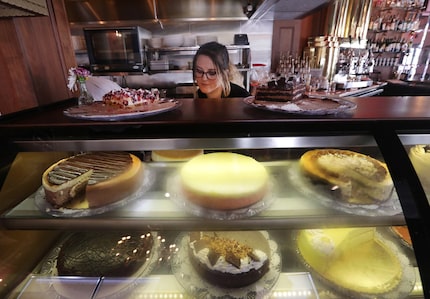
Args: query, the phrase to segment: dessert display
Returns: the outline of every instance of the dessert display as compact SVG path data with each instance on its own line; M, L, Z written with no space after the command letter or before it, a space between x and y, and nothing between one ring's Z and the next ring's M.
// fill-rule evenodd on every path
M302 173L307 177L315 184L321 186L330 193L333 198L342 202L358 205L364 205L379 204L388 200L391 196L394 188L393 183L386 164L369 156L354 151L335 149L317 149L308 151L302 155L299 162Z
M257 87L255 97L256 100L267 101L293 101L302 98L306 90L305 84L297 82L293 80L288 80L284 77L277 78L279 79L269 81L266 85L263 86L261 85Z
M250 206L260 201L265 195L268 189L269 177L267 170L261 163L250 157L240 154L225 152L217 152L197 156L186 162L180 170L179 177L181 188L186 198L191 202L199 206L216 210L232 210Z
M56 208L82 209L95 208L111 204L133 194L142 186L145 170L145 166L137 156L124 152L90 152L69 157L61 160L47 168L42 176L42 184L44 191L46 201Z
M297 244L299 254L306 264L321 277L324 282L329 282L348 295L353 297L386 298L382 295L391 292L396 293L397 298L401 298L404 292L409 293L414 284L409 285L403 290L397 289L401 283L406 274L410 275L411 270L405 267L399 253L391 246L376 234L375 228L339 228L337 229L312 229L299 231L297 235Z
M194 150L153 150L151 154L151 157L153 161L160 162L168 162L187 161L196 156L201 155L205 152L201 149L196 149Z
M123 88L119 90L113 90L107 93L103 96L102 100L104 104L109 105L117 106L121 108L133 107L143 105L147 105L151 104L160 100L159 94L159 90L155 88L150 90L146 89L137 89Z
M145 264L152 253L155 240L151 233L132 233L110 232L79 232L71 235L62 245L57 258L57 267L58 275L63 276L104 277L127 277L132 276Z
M409 157L419 178L422 185L426 193L430 194L430 176L428 172L430 165L430 145L416 145L411 147L409 151Z

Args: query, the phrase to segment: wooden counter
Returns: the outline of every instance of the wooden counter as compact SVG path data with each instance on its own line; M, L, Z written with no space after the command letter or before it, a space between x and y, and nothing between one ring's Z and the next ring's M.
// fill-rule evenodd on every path
M396 97L366 97L349 99L357 104L356 110L347 115L311 116L304 116L259 110L244 103L243 99L238 98L220 99L180 99L181 105L178 109L161 114L124 121L86 121L69 118L62 113L65 109L74 105L75 99L65 101L58 104L22 112L12 115L0 117L0 136L17 138L23 134L27 137L31 134L35 136L50 134L58 138L70 136L83 137L96 133L101 138L106 135L126 135L143 137L148 136L164 137L162 136L191 136L195 133L209 132L224 135L252 132L256 135L260 132L299 131L322 131L318 124L322 123L326 131L357 130L357 124L362 131L373 127L376 122L398 127L424 129L430 129L430 111L428 98L423 96L400 96Z

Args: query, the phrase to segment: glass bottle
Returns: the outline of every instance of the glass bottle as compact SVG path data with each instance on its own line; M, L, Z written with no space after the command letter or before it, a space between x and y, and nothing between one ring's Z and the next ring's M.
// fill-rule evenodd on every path
M78 101L78 105L86 105L90 104L94 102L94 100L92 96L89 92L86 85L86 81L85 78L78 80L79 92Z

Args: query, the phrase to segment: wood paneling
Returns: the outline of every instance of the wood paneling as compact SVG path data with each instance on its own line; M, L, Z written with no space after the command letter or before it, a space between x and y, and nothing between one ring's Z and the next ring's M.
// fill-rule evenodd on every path
M4 70L0 76L0 113L6 114L63 100L72 96L67 87L67 72L69 68L75 65L75 61L68 24L63 1L48 1L49 16L10 18L0 20L0 62Z
M29 70L26 58L22 50L13 19L0 19L0 63L2 70L0 73L0 111L2 115L29 108L36 107L38 103L34 90L32 79Z
M303 51L307 44L308 37L311 37L325 35L326 22L327 16L327 8L324 7L303 17L302 19L294 20L275 20L273 26L272 49L271 62L272 70L276 70L279 63L280 56L282 53L302 56Z
M273 26L272 47L271 63L273 72L277 68L280 58L282 54L288 55L292 55L301 54L300 44L301 20L284 20L282 21L275 21Z

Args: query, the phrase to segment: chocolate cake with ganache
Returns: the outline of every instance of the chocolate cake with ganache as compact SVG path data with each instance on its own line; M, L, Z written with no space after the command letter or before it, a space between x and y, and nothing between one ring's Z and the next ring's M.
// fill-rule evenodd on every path
M302 98L306 90L305 84L298 82L295 80L287 80L284 76L279 78L268 82L267 85L257 87L255 97L256 100L267 101L280 101L278 102L296 100Z

